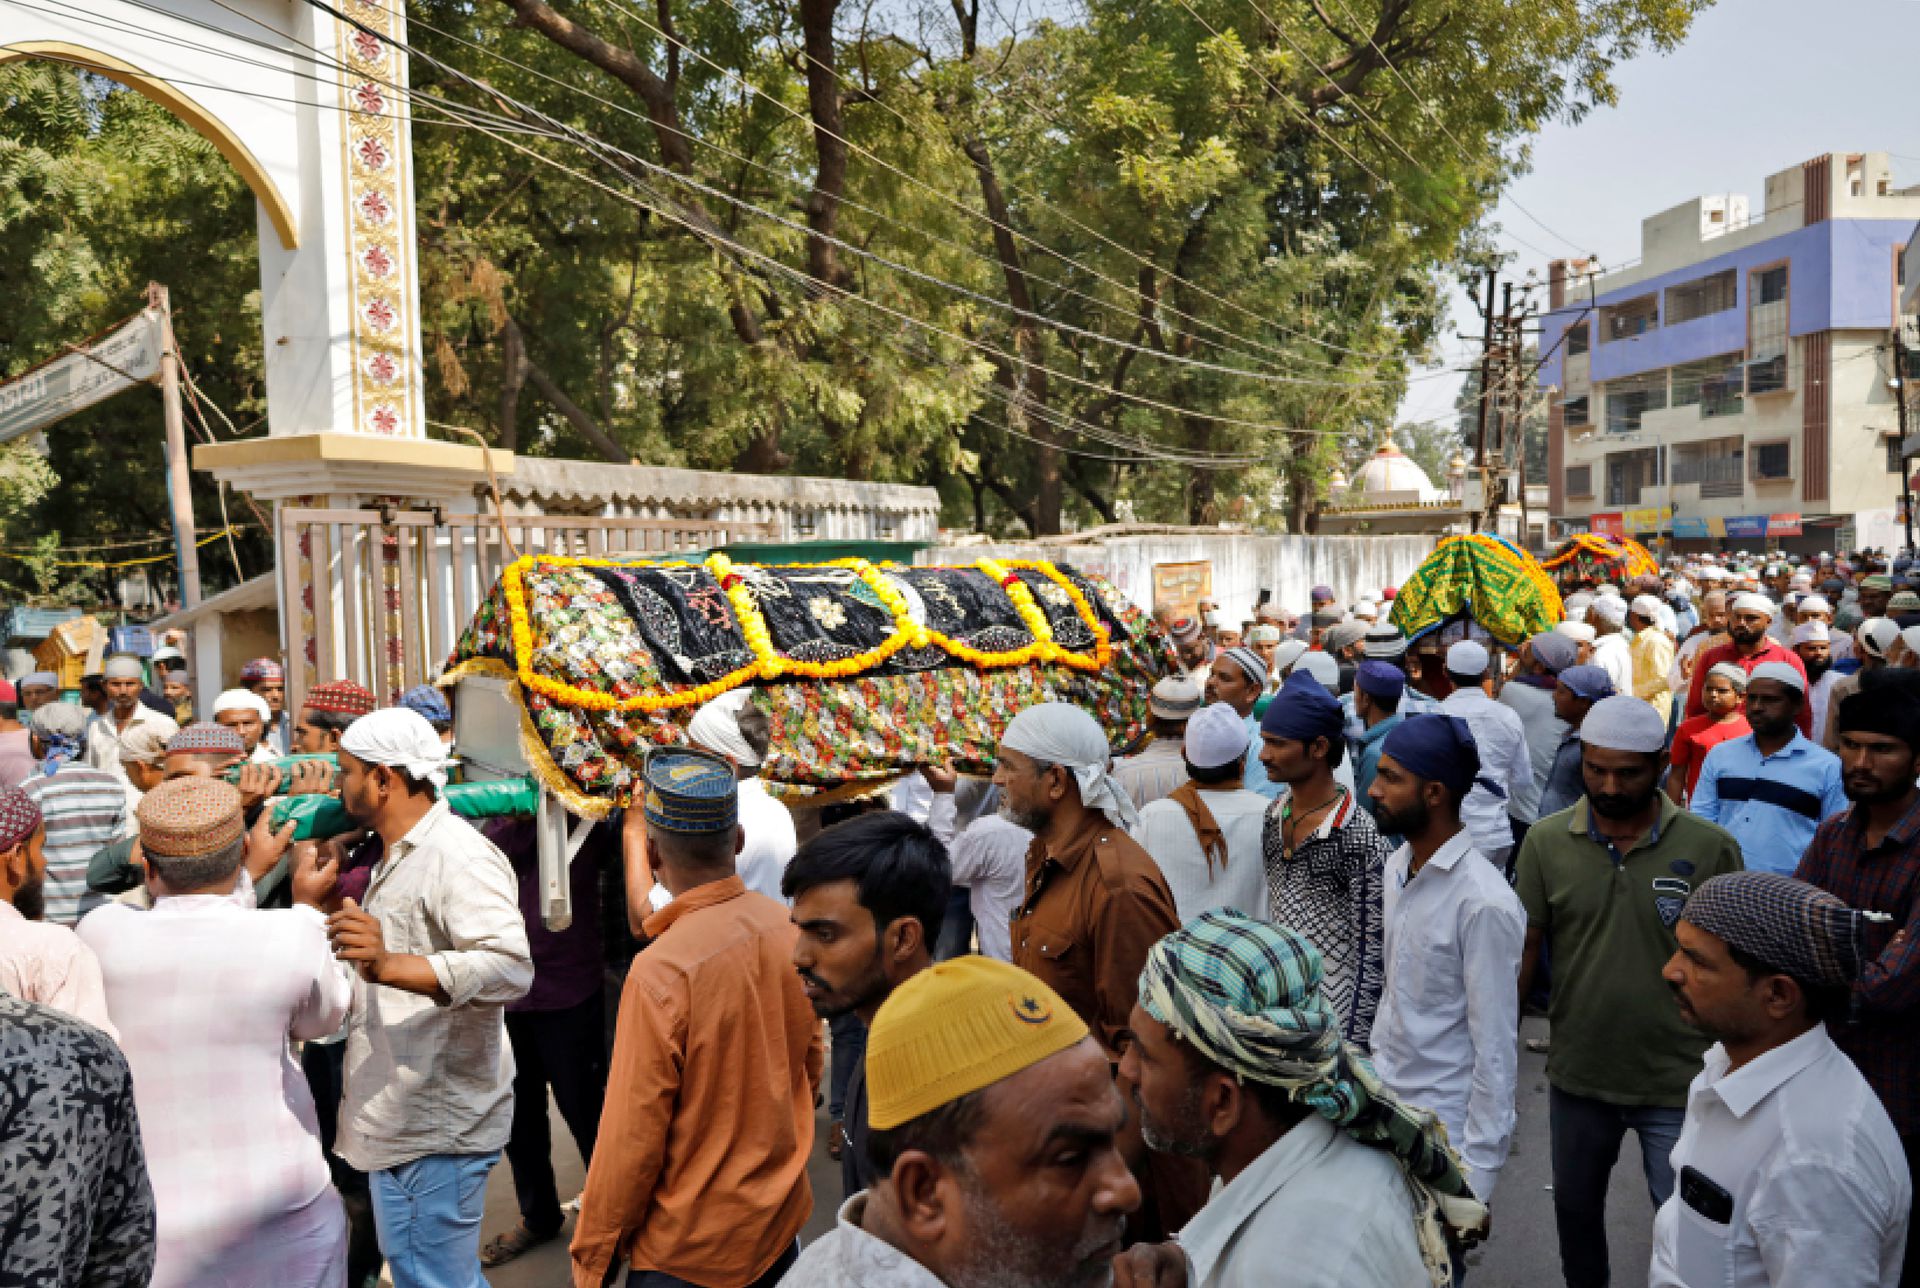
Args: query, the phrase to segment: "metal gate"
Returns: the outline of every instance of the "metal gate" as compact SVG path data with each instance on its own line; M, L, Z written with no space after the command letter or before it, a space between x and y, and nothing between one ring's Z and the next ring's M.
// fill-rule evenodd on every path
M277 514L282 643L288 662L286 705L297 712L314 684L344 679L364 684L386 703L435 674L505 565L513 559L501 531L520 555L543 554L583 557L684 554L771 535L767 525L717 521L542 515L494 516L394 509L317 509L282 505Z

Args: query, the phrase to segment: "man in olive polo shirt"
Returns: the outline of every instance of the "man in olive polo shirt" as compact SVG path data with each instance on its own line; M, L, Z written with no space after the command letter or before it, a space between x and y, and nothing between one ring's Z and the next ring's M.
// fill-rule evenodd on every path
M1690 893L1713 876L1743 868L1738 845L1727 832L1678 808L1658 788L1665 757L1665 721L1644 700L1624 694L1595 703L1581 726L1583 797L1569 809L1544 817L1526 834L1517 862L1516 887L1529 921L1519 986L1526 998L1543 942L1550 945L1553 972L1549 1063L1551 1159L1556 1221L1563 1275L1567 1288L1605 1288L1610 1282L1604 1206L1610 1177L1626 1130L1636 1132L1655 1209L1667 1200L1675 1183L1669 1157L1681 1130L1690 1081L1701 1069L1708 1039L1683 1021L1661 970L1678 947L1674 927Z

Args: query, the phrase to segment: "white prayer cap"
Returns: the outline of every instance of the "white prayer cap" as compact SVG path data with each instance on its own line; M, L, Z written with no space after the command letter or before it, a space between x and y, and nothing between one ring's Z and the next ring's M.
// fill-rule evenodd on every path
M1586 746L1602 749L1644 753L1660 753L1666 746L1666 721L1648 702L1636 697L1622 694L1600 700L1592 706L1580 727L1580 738Z
M1824 622L1816 620L1809 622L1804 622L1794 627L1790 635L1789 644L1795 647L1807 642L1829 642L1829 627Z
M1307 652L1297 660L1292 669L1296 672L1304 671L1337 696L1339 681L1339 666L1332 656L1324 652Z
M1564 605L1569 609L1578 607L1583 608L1592 603L1595 597L1591 592L1583 591L1576 591L1565 598Z
M1362 600L1355 604L1352 611L1354 616L1358 618L1374 619L1378 617L1379 609L1377 603L1371 600Z
M1896 623L1884 617L1874 617L1863 621L1855 632L1855 637L1861 648L1873 657L1883 659L1894 640L1900 637L1901 631Z
M223 691L215 700L212 710L214 716L226 711L254 711L264 723L271 722L271 712L265 700L250 690L241 688Z
M1788 686L1801 694L1805 693L1806 683L1804 675L1800 669L1788 663L1775 661L1758 664L1749 674L1749 683L1761 680L1772 680Z
M1797 605L1797 610L1802 613L1809 612L1819 612L1831 614L1833 610L1831 604L1823 595L1809 595L1802 598Z
M103 679L133 679L145 681L145 673L140 659L130 654L116 654L105 661L102 670Z
M1277 626L1268 622L1260 622L1252 627L1247 638L1250 645L1277 644L1281 641L1281 632Z
M1899 633L1902 641L1910 652L1920 655L1920 626L1913 626L1902 629Z
M1281 642L1276 648L1269 673L1276 675L1284 675L1300 657L1309 651L1307 643L1296 639L1289 639Z
M691 742L705 749L730 758L736 765L751 768L761 764L761 757L740 731L737 717L751 702L753 689L744 685L727 692L701 706L687 725L687 736Z
M1597 632L1591 624L1579 621L1563 621L1555 626L1554 630L1580 643L1593 644L1597 638Z
M1244 760L1249 742L1249 733L1246 721L1227 703L1214 703L1201 709L1188 719L1184 740L1184 755L1189 764L1202 769L1213 769Z
M1777 612L1775 604L1769 598L1754 592L1743 592L1734 596L1730 605L1731 612L1759 612L1770 618Z
M428 782L437 790L446 787L449 760L446 744L424 717L409 708L391 707L377 710L354 721L341 737L340 750L370 764L402 769L414 780Z
M1115 826L1130 829L1138 823L1138 812L1129 795L1107 773L1112 754L1105 733L1092 715L1080 708L1066 703L1052 702L1029 707L1012 718L1001 735L1000 747L1069 770L1075 780L1083 803L1091 811L1104 813Z
M1655 596L1643 594L1635 597L1630 604L1631 611L1650 623L1658 623L1664 606Z
M1727 680L1738 692L1745 693L1749 677L1745 669L1732 662L1720 662L1709 668L1707 675L1711 678L1717 676Z
M1624 625L1627 608L1627 602L1617 595L1608 594L1596 597L1588 612L1603 621L1613 625Z
M1464 676L1483 676L1487 671L1490 660L1487 649L1475 640L1462 640L1450 646L1445 656L1445 666L1448 671Z
M1603 583L1596 587L1596 597L1615 596L1619 596L1619 587L1611 583Z

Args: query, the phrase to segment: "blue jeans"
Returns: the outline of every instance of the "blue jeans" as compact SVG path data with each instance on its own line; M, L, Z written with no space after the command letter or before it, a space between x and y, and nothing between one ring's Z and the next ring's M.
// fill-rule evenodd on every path
M389 1264L395 1288L486 1288L479 1260L480 1233L488 1175L500 1156L495 1152L473 1155L430 1155L371 1174L374 1217L381 1247Z
M1680 1134L1686 1112L1681 1108L1622 1106L1568 1093L1556 1087L1550 1088L1551 1158L1555 1213L1563 1275L1567 1288L1608 1288L1610 1274L1605 1217L1606 1196L1623 1137L1631 1129L1639 1138L1644 1173L1655 1209L1666 1203L1675 1185L1670 1155Z

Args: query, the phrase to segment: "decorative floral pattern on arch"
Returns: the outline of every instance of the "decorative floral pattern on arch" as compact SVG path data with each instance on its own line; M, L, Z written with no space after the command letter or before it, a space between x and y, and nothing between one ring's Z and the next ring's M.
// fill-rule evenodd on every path
M354 324L354 432L396 437L410 433L418 367L411 352L416 304L410 293L411 230L404 216L408 178L404 56L398 51L405 38L403 8L386 0L346 0L336 33L344 57L338 87L345 105L343 151L347 189L351 296Z

